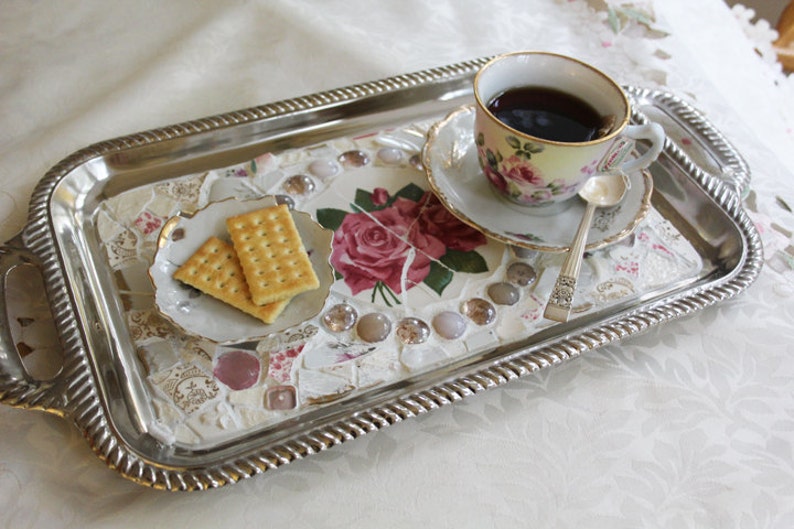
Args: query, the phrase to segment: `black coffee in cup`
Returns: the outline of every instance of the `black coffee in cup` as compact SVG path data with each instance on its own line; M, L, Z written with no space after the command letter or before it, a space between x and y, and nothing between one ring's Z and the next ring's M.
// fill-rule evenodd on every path
M494 97L487 106L488 110L498 119L510 127L529 135L552 141L575 143L586 142L597 138L602 127L603 120L599 113L586 102L573 95L553 88L534 86L526 86L509 89Z

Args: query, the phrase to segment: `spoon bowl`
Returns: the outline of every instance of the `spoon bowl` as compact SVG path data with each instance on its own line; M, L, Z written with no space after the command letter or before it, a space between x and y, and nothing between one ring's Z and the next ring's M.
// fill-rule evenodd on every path
M597 175L590 178L579 192L579 196L589 204L593 204L596 207L609 207L617 205L624 197L630 186L630 182L626 175L622 173L616 174Z

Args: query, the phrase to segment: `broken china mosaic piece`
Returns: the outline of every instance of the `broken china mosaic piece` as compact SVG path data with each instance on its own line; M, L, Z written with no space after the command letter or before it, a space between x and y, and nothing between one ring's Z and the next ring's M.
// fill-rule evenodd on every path
M124 193L103 203L98 225L117 284L152 397L153 433L165 443L199 446L300 417L301 413L346 399L509 341L551 325L540 316L563 255L523 250L486 237L451 213L429 189L420 154L431 120L359 137L338 139L317 145L278 153L268 153L247 162ZM158 232L152 227L180 212L197 212L219 199L259 197L272 194L333 232L329 262L334 272L327 299L317 313L276 332L219 343L180 329L156 310L152 285L143 277L157 249ZM580 283L580 311L595 310L690 274L701 265L697 253L672 225L652 209L632 234L616 244L587 254ZM190 225L169 230L170 242L190 238ZM200 294L186 291L186 301L191 302Z
M196 365L188 365L179 364L169 369L154 375L150 378L151 382L165 394L169 400L185 413L189 414L199 409L206 403L215 399L221 391L213 378Z

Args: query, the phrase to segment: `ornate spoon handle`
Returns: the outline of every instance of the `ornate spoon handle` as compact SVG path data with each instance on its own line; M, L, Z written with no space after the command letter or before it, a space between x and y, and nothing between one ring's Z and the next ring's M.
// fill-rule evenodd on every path
M577 281L580 273L587 236L590 228L596 207L594 203L588 203L567 256L561 268L554 287L551 293L544 312L544 318L560 322L567 322L570 314Z

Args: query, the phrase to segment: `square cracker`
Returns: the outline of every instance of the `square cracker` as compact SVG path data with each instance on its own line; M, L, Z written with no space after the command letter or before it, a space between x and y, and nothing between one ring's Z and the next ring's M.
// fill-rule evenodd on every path
M290 298L263 305L253 303L243 272L233 246L215 237L211 237L173 274L174 278L253 316L268 324L273 323L289 303Z
M283 204L254 211L228 218L226 224L246 278L254 304L265 304L318 288L319 282L288 207Z

